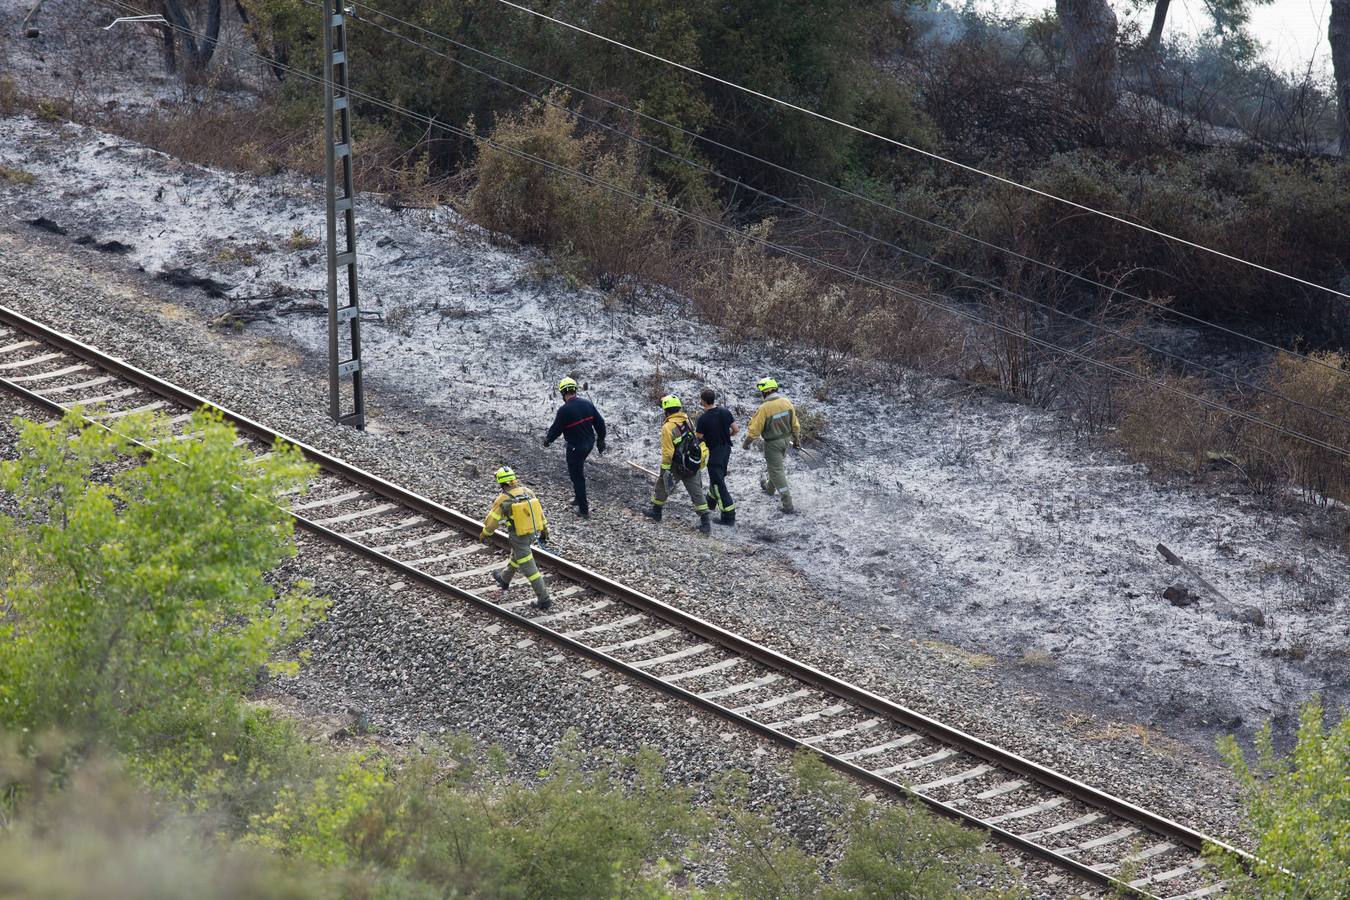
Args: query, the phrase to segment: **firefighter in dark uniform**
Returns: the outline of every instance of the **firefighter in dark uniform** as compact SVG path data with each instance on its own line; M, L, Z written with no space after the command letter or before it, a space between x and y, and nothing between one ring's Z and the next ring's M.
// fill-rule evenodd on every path
M594 448L603 456L606 445L606 430L605 421L595 406L588 400L577 395L577 383L572 377L564 377L557 386L563 401L544 440L544 447L548 447L561 435L565 441L568 472L574 489L574 499L572 503L580 517L589 518L589 508L584 466L585 460Z
M739 432L739 427L730 411L716 404L716 392L706 387L701 393L700 398L704 412L699 416L696 427L699 439L707 445L709 490L707 496L708 505L719 510L718 524L734 526L736 517L734 501L725 481L732 448L732 436Z

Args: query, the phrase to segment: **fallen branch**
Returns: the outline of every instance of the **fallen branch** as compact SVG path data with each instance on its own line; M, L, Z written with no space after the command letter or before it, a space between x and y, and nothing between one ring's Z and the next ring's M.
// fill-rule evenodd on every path
M647 468L631 460L626 463L633 468L653 478L658 477L658 474L654 471Z

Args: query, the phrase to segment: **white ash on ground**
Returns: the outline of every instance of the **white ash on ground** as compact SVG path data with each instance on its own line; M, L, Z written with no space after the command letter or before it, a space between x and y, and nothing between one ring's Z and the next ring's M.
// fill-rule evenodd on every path
M572 523L559 510L556 542L561 552L705 617L984 738L1217 835L1239 840L1231 780L1210 761L1146 729L1119 726L1057 705L1005 681L1006 671L980 666L976 655L879 628L873 618L835 603L780 555L750 541L707 540L673 522L659 528L645 524L630 510L607 502L589 523ZM268 421L301 439L455 507L481 513L493 493L484 459L515 459L526 442L497 428L456 421L453 428L420 402L408 407L396 393L377 393L370 432L333 428L324 413L326 384L322 370L290 343L246 331L212 329L195 292L173 291L125 269L123 261L19 225L0 234L0 300L253 417ZM382 720L422 723L411 711L435 699L382 687L369 691L386 705ZM628 477L617 464L597 468L597 492L643 501L645 486ZM336 675L315 675L315 693L331 711L346 708L350 685ZM546 497L556 497L565 489L560 460L548 456L530 467ZM315 639L315 674L341 666L343 651ZM404 647L377 642L390 667L409 666ZM726 595L702 589L704 581L732 588ZM357 625L342 640L363 639ZM360 583L348 568L345 583Z
M494 435L501 449L464 454L464 465L485 473L508 461L528 478L558 487L547 496L560 509L568 492L556 479L562 453L537 447L555 402L552 387L564 373L578 377L613 425L610 456L594 460L596 506L616 513L632 543L666 551L694 517L677 497L664 528L655 534L628 515L646 503L648 487L622 461L654 462L658 419L653 397L670 390L692 402L705 383L726 394L742 422L754 407L754 380L769 371L828 424L815 458L793 458L794 494L805 515L785 520L757 490L758 457L736 451L730 482L739 502L740 528L695 549L667 581L685 583L713 557L738 561L710 603L838 654L842 620L956 646L958 656L991 661L1004 679L1189 738L1206 750L1216 732L1250 729L1269 717L1287 725L1297 704L1318 690L1333 704L1350 697L1350 655L1346 655L1350 563L1342 549L1309 536L1317 527L1315 512L1277 510L1233 487L1203 490L1157 484L1115 452L1073 437L1057 418L969 391L952 382L901 374L823 382L779 348L728 347L674 298L622 301L549 278L546 258L493 245L447 210L389 210L367 202L358 217L364 302L372 312L363 332L373 431L404 427L377 412L398 403L448 430ZM254 178L193 167L93 130L10 118L0 128L0 155L39 180L0 189L0 204L18 220L49 219L75 237L127 246L125 265L208 288L181 298L203 315L264 315L247 330L293 358L313 358L327 347L320 305L325 276L321 248L304 247L323 232L318 186L294 177ZM1153 550L1161 541L1198 566L1235 605L1261 610L1263 627L1235 619L1211 601L1176 607L1161 596L1176 574ZM767 566L797 571L825 598L805 616L788 608L760 574ZM637 555L600 553L586 541L571 540L569 550L615 569Z

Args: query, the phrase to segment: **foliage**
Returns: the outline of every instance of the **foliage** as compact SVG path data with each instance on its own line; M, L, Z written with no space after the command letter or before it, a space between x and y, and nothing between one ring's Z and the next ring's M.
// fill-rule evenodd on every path
M481 141L475 170L476 182L465 207L470 217L483 226L550 249L578 276L592 278L603 274L660 279L672 257L673 217L658 205L665 199L658 185L642 174L638 158L630 146L614 151L607 149L596 132L581 133L576 122L563 108L570 102L566 94L554 93L550 98L554 106L537 103L499 118L487 139ZM634 200L587 181L539 165L516 154L528 154L626 190Z
M274 502L280 493L304 483L311 470L293 447L277 446L273 455L259 462L235 444L235 431L215 414L197 411L189 427L200 439L173 443L173 456L161 452L141 459L133 437L149 443L170 436L165 419L123 420L117 432L84 424L74 410L55 428L23 423L17 458L0 463L0 488L12 495L20 515L0 517L0 543L6 549L0 578L5 616L0 624L0 724L32 730L53 727L106 736L119 746L150 749L212 730L212 722L235 720L238 699L265 666L275 672L294 671L295 662L275 659L276 650L298 637L322 612L325 604L300 590L277 597L263 573L295 553L290 519Z
M1296 744L1287 758L1276 753L1269 724L1256 736L1256 760L1251 763L1231 735L1219 740L1219 750L1233 770L1243 790L1247 812L1256 837L1254 878L1245 878L1241 864L1212 847L1206 855L1230 878L1230 892L1237 897L1321 898L1343 896L1350 879L1350 718L1343 714L1337 724L1327 724L1321 703L1315 700L1302 707Z

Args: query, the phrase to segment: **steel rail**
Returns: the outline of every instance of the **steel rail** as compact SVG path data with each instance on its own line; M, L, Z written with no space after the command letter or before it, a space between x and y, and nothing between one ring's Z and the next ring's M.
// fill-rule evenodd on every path
M1256 859L1244 851L983 740L684 611L548 551L535 550L543 567L733 652L994 765L1023 776L1044 787L1173 840L1198 852L1211 845L1251 865ZM337 546L347 549L426 587L479 608L541 638L785 746L812 751L837 770L890 793L918 800L939 814L984 831L996 839L1091 882L1145 897L1155 896L1070 857L908 787L679 686L486 599L287 509L301 528ZM293 445L317 467L430 519L476 537L480 521L276 431L1 305L0 322L187 408L209 407L244 433L269 442L280 440ZM68 412L65 406L0 376L0 387L57 415ZM494 538L504 549L506 540Z

